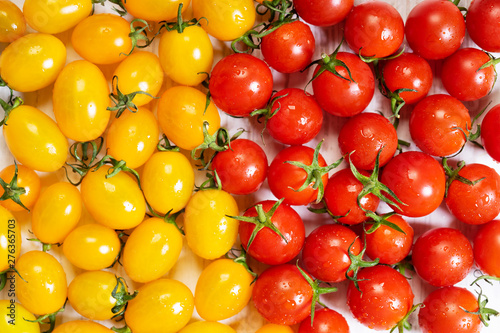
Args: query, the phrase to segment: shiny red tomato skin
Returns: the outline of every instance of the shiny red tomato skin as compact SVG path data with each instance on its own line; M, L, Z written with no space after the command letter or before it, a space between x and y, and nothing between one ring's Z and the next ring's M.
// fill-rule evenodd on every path
M217 153L212 162L212 169L217 172L220 179L223 190L232 194L239 195L245 195L256 192L261 186L267 176L268 164L267 156L262 148L256 142L242 138L232 141L228 150Z
M443 59L452 54L460 47L465 37L465 21L462 14L456 5L450 1L444 0L424 0L416 5L410 12L406 20L405 31L407 41L412 50L416 53L425 58L434 60Z
M481 137L482 143L486 151L492 158L498 162L500 162L500 145L498 144L500 141L500 131L498 130L500 127L500 104L490 109L487 113L483 119L481 126Z
M473 245L474 257L476 263L484 273L491 276L500 277L500 220L493 220L488 223L481 226L478 231L474 239Z
M500 3L495 0L472 0L467 11L466 22L466 27L470 37L480 48L488 52L500 52L500 41L498 37L500 34L500 23L498 20L498 13L500 9Z
M266 128L271 136L279 142L288 145L301 145L310 141L319 134L323 123L323 111L316 101L313 96L305 93L303 89L295 88L285 88L274 95L273 98L279 98L272 104L271 112L275 112L279 107L279 111L268 120Z
M342 61L346 64L350 71L354 82L337 77L331 72L325 71L312 81L312 86L315 97L322 109L333 115L341 117L350 117L362 112L368 105L373 98L375 85L373 73L369 66L361 60L358 56L351 53L343 52L337 53L337 59ZM345 78L349 79L349 74L344 68L337 66L336 69L339 74ZM316 74L320 67L318 65L313 73Z
M344 35L347 43L351 49L357 54L368 57L383 58L395 53L401 45L404 39L404 23L400 14L393 6L386 2L380 1L372 1L362 3L354 7L346 17L344 29Z
M214 104L223 111L232 116L239 117L248 117L253 110L264 108L272 94L273 84L273 77L271 71L266 63L262 60L251 55L243 53L235 53L227 56L223 58L214 66L210 75L209 88Z
M334 310L328 308L325 308L315 311L314 318L312 325L310 316L301 322L300 327L299 325L298 333L349 333L349 328L348 324L346 320L341 314Z
M315 50L315 39L309 26L299 20L284 24L271 33L263 37L260 46L261 51L265 62L272 68L281 73L294 73L303 70L306 66L310 64Z
M461 281L466 277L473 265L473 253L472 246L468 239L458 229L442 227L429 230L416 239L412 252L412 262L417 273L423 280L434 286L438 287L451 286Z
M352 0L293 0L294 6L299 16L306 22L315 26L332 26L339 23L345 19L345 18L352 9L354 1Z
M444 198L446 180L444 170L440 163L429 155L422 152L414 151L408 151L400 154L393 158L383 169L380 180L384 184L389 187L404 204L399 204L400 209L390 206L399 214L411 217L421 217L429 214L439 207Z

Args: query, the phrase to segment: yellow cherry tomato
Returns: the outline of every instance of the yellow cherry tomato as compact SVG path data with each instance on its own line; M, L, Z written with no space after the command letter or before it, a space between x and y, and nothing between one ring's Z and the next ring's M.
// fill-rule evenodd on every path
M16 294L21 304L30 312L36 315L52 314L62 308L65 303L67 295L67 284L66 275L62 266L56 258L46 252L40 251L29 251L20 256L16 263L16 268L20 276L16 280Z
M220 127L220 116L217 109L211 101L205 112L206 100L206 96L201 92L194 88L186 86L175 86L163 92L158 105L158 119L162 130L173 143L182 149L191 150L204 143L203 128L203 124L205 121L209 123L208 131L212 136Z
M117 67L114 72L113 77L116 76L118 79L118 87L121 92L126 95L136 92L141 91L155 97L157 96L162 86L164 78L164 74L158 57L156 54L146 51L136 51L123 60ZM153 98L145 94L136 94L132 102L137 106L141 106L149 103Z
M2 53L0 57L0 75L10 88L17 91L24 92L32 92L46 87L53 83L64 66L66 61L66 47L58 38L48 34L38 33L34 33L25 35L8 45Z
M139 107L136 113L126 111L118 118L114 118L107 133L106 138L107 153L116 159L126 161L126 165L133 169L137 168L144 164L151 156L155 152L159 138L159 127L157 119L151 111L143 107Z
M194 194L188 203L185 209L184 222L185 234L188 245L194 253L203 258L209 260L218 258L226 254L231 248L235 242L238 234L238 221L228 216L237 216L239 212L237 204L234 198L228 193L222 190L209 189L199 191Z
M54 329L53 333L113 333L113 331L102 325L91 321L77 320L73 320L59 325Z
M188 7L190 3L190 0L128 0L124 1L124 5L128 12L135 17L138 18L150 21L157 21L155 22L171 20L177 16L178 7L182 2L183 6L182 11L185 11Z
M179 333L237 333L234 329L227 325L221 323L215 322L209 322L199 321L190 324L183 328Z
M63 252L66 258L76 267L87 270L100 270L111 266L115 261L119 253L121 246L120 239L114 230L99 224L92 223L80 226L71 231L63 243Z
M134 229L128 238L124 248L121 261L127 274L133 281L141 283L146 283L162 277L172 268L177 261L182 250L183 238L181 234L174 225L170 224L159 218L151 218L146 220ZM147 262L144 261L147 257Z
M111 177L107 178L111 167L108 165L104 165L97 170L89 172L84 178L81 184L81 192L84 204L91 215L97 222L112 229L123 230L135 227L144 220L146 209L146 205L144 197L136 181L125 172L120 172Z
M25 192L24 194L20 194L18 198L25 207L29 209L33 207L39 196L41 184L40 178L37 173L30 168L23 165L17 165L17 188L23 188ZM0 171L0 177L5 183L10 184L15 174L16 165L12 164ZM11 199L8 199L4 201L0 201L0 204L12 212L22 211L26 209ZM0 198L4 193L4 189L0 186Z
M10 43L24 35L26 30L26 24L25 19L21 10L13 3L9 0L0 0L0 42Z
M106 110L109 105L109 89L107 81L100 69L95 65L90 62L83 60L78 60L68 64L61 72L56 81L54 86L53 97L53 109L56 121L64 135L70 139L77 141L90 141L96 139L103 133L107 126L110 118L110 111Z
M253 277L246 269L243 265L237 263L230 259L219 259L209 264L202 272L198 279L195 291L195 306L198 314L204 319L208 321L220 321L231 317L239 313L248 303L252 295L252 285Z
M21 229L19 224L11 212L2 206L0 206L0 274L10 268L14 268L16 261L19 256L21 249L22 238L21 235Z
M134 333L172 333L177 332L185 326L191 318L194 306L192 293L188 287L179 281L171 279L159 279L141 286L138 290L138 294L133 300L129 301L127 309L125 312L125 320L127 324Z
M22 164L36 171L51 172L58 170L64 165L68 154L68 143L66 138L62 133L53 119L41 111L33 107L25 105L21 105L13 110L3 128L3 134L7 145L14 158Z
M158 152L152 155L150 159L145 163L141 178L142 187L146 199L153 209L161 214L172 213L176 213L186 206L193 192L194 186L194 172L189 159L179 152L165 151L167 152Z
M30 27L40 32L51 34L55 34L63 32L73 27L92 13L92 1L86 0L66 0L62 1L44 0L24 0L23 11L26 20Z
M182 34L175 30L163 32L160 39L158 51L162 67L168 77L180 85L195 86L204 81L211 70L213 62L213 47L209 37L205 30L200 25L192 25L183 29Z
M241 36L247 31L253 27L255 23L256 13L253 0L192 0L193 15L199 19L205 17L200 22L202 26L209 34L218 39L224 41L233 40Z
M29 322L36 320L35 316L24 308L21 304L15 302L14 297L9 300L0 300L0 332L5 333L40 333L40 327L39 323L35 322Z
M294 331L288 326L269 323L263 326L254 333L293 333Z
M82 212L82 201L80 192L76 187L66 182L56 182L43 191L39 197L32 211L32 230L36 238L45 244L61 244L69 233L75 228L80 220Z

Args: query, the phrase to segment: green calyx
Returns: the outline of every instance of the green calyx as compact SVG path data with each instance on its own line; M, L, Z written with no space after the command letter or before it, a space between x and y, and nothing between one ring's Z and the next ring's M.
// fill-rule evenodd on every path
M391 212L383 215L379 215L374 212L370 211L365 211L366 216L372 219L364 223L369 224L371 225L369 229L367 231L365 228L365 234L370 234L376 231L379 227L383 225L391 228L404 234L406 234L399 226L389 221L388 222L388 218L396 214L394 213L396 212Z
M116 12L121 16L125 16L127 13L127 11L124 5L122 0L91 0L93 7L91 15L93 15L95 8L94 8L96 4L101 4L99 5L105 6L105 3L108 2L113 3L111 4L117 5L112 9Z
M443 168L447 177L446 184L445 193L445 197L447 196L449 188L452 182L456 180L470 186L473 186L485 179L485 177L472 181L458 174L465 165L465 161L459 161L455 169L449 166L447 158L443 158L442 161Z
M123 94L120 90L118 86L118 76L113 76L112 81L112 85L116 93L113 92L109 94L110 100L116 105L112 107L107 107L107 111L115 111L117 112L115 116L118 119L126 109L133 113L137 112L138 108L136 104L132 102L137 94L143 94L148 96L152 98L157 98L146 92L142 91L138 91L127 94Z
M12 89L11 92L11 97L10 97L8 102L3 101L5 100L0 99L0 105L3 109L5 114L4 118L0 121L0 126L8 126L7 122L10 115L13 110L20 106L24 103L22 99L19 97L15 97L15 99L12 95Z
M484 326L488 327L492 316L496 316L500 315L500 312L494 309L486 307L489 300L487 296L483 294L482 289L477 282L480 279L476 279L471 285L475 284L480 289L475 291L478 295L478 310L474 312L468 310L460 306L461 309L467 313L477 315L481 321L484 325ZM483 278L490 283L487 279L495 279L494 277Z
M50 333L54 330L56 321L56 317L58 313L63 312L65 308L67 300L66 301L62 308L53 313L48 314L41 316L34 320L23 319L29 322L35 322L41 324L45 324L49 325L49 329L41 333Z
M271 97L266 107L265 108L256 110L250 113L251 117L255 116L257 117L257 121L260 122L263 117L264 119L264 126L261 132L261 139L264 143L264 133L267 127L267 122L280 111L281 108L280 99L285 97L289 95L287 94L284 95ZM277 108L273 111L272 109L275 103L277 103Z
M44 252L48 252L54 245L59 247L63 244L61 243L45 243L40 240L36 238L29 238L26 240L34 242L39 242L42 246L42 251Z
M185 234L184 230L178 225L176 221L177 217L185 211L186 210L182 209L179 211L175 213L171 213L171 211L168 212L164 215L163 216L155 212L154 210L149 203L146 200L146 204L150 215L161 219L166 223L171 224L178 230L180 234L184 236Z
M350 259L351 263L345 274L346 278L352 281L357 290L361 292L359 286L357 277L359 270L363 268L376 266L379 262L379 258L377 258L371 262L363 260L363 257L366 250L366 241L363 245L363 248L357 256L352 253L352 248L358 237L356 237L354 241L349 245L348 250L348 255ZM351 273L352 271L352 277L350 273Z
M29 212L30 210L20 201L20 196L26 193L25 187L19 187L17 183L18 179L18 169L17 164L18 163L14 162L15 169L14 174L12 178L8 184L0 177L0 184L4 191L3 195L0 197L0 201L11 200Z
M113 319L123 316L127 307L129 301L133 299L137 296L138 292L136 290L133 294L129 294L126 286L125 281L122 277L116 277L115 275L117 283L113 290L111 295L116 301L115 305L112 309L112 313L114 314Z
M413 313L419 308L423 306L423 302L418 304L412 306L412 307L406 314L390 331L390 333L394 332L397 329L399 333L403 333L405 329L407 330L411 330L412 326L410 322L408 321L411 314Z
M127 56L131 54L136 48L145 48L149 46L153 41L156 35L150 39L148 38L146 29L149 29L149 25L148 22L142 19L133 19L130 24L130 31L129 36L132 43L132 47L130 51ZM145 26L135 26L136 22L142 23ZM142 45L138 45L139 41L143 41L146 42Z
M184 21L182 15L182 13L183 3L181 2L178 7L177 18L177 20L173 22L161 22L162 24L158 32L158 33L164 28L168 31L176 31L180 34L183 33L184 29L185 29L191 26L195 26L200 25L199 23L203 18L198 19L194 18L188 21Z
M249 274L254 277L252 284L256 281L258 276L250 267L247 262L247 253L243 247L241 247L238 254L235 249L231 249L225 256L227 259L231 259L232 260L236 263L242 265Z
M167 151L174 152L179 152L180 150L180 148L171 143L168 138L165 134L163 134L157 145L157 150L163 152Z

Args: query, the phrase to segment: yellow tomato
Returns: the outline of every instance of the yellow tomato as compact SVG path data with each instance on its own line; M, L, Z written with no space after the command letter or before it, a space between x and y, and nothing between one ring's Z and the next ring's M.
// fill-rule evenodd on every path
M20 195L19 194L19 199L24 206L29 209L31 209L37 200L39 196L41 184L40 178L36 172L29 168L23 165L17 165L18 172L17 175L17 188L24 188L25 193ZM0 178L4 180L9 185L15 174L16 165L12 164L0 171ZM0 201L0 204L12 212L23 211L25 208L12 200L9 199L4 201ZM4 189L0 186L0 198L4 193Z
M61 264L51 255L42 251L31 251L22 255L17 261L15 266L20 276L16 280L16 294L21 304L30 312L36 315L52 314L62 308L65 303L67 295L67 284L66 275Z
M252 295L252 285L253 277L246 269L243 265L237 263L230 259L219 259L209 264L202 272L198 279L195 291L195 306L198 313L202 318L208 321L220 321L231 317L239 313L248 303Z
M138 18L150 21L165 21L173 19L177 17L178 6L182 3L183 7L182 11L185 11L188 7L190 3L190 0L128 0L124 1L124 5L128 12L135 17Z
M189 160L182 153L178 152L166 151L168 152L158 152L152 155L146 163L142 172L141 181L144 194L148 202L154 210L162 214L171 213L176 213L186 206L193 192L194 186L194 172Z
M21 10L13 3L9 0L0 0L0 42L10 43L19 38L25 34L26 26L25 19Z
M31 28L40 32L51 34L55 34L63 32L73 27L86 17L90 15L92 11L92 1L86 0L66 0L62 1L46 0L24 0L23 12L27 22Z
M218 258L226 254L231 248L235 242L238 234L238 221L227 216L237 216L239 212L237 204L234 198L228 193L222 190L210 189L208 190L202 190L193 195L186 207L184 218L184 225L187 243L194 253L203 258L209 260Z
M3 134L8 147L14 158L22 164L34 170L45 172L52 172L61 168L65 163L68 153L68 143L66 138L61 132L54 120L41 111L33 107L25 105L21 105L13 110L7 121L7 126L3 126Z
M82 201L80 192L76 187L66 182L58 182L49 186L39 197L32 212L32 231L37 239L46 244L51 244L62 243L66 237L77 225L80 219L82 211Z
M35 316L24 308L21 304L15 302L13 298L9 300L0 300L0 332L5 333L40 333L40 327L39 323L35 322L29 322L36 320Z
M220 117L217 109L211 101L205 112L206 100L206 96L198 90L194 88L186 86L175 86L165 91L161 97L158 106L158 119L162 130L173 143L183 149L191 150L204 143L203 128L203 122L208 122L209 126L208 130L209 134L214 134L220 127Z
M200 322L195 322L188 325L182 329L179 333L237 333L234 329L224 324L216 322L210 322L198 321Z
M21 229L19 224L16 220L12 213L2 206L0 206L0 273L14 267L16 261L20 253L22 240L21 233Z
M178 259L182 248L183 240L182 236L175 226L158 218L151 218L146 220L134 229L128 238L123 251L122 262L124 268L127 274L133 281L141 283L146 283L162 277L174 266ZM147 262L144 261L147 257Z
M187 27L180 33L176 30L162 32L158 50L162 68L169 77L178 84L190 86L196 86L205 80L212 67L213 61L213 47L208 35L202 27L198 25L192 25Z
M87 224L78 227L69 233L63 244L63 252L65 256L74 266L87 270L100 270L111 266L115 261L120 251L121 245L118 235L113 229L97 224Z
M8 45L2 53L0 59L0 75L10 88L17 91L24 92L32 92L46 87L53 83L64 66L66 61L66 47L58 38L48 34L38 33L34 33L25 35Z
M63 134L70 139L81 142L94 140L102 134L108 125L110 113L107 109L109 102L109 90L107 81L100 69L96 65L84 60L77 60L64 67L57 79L54 86L53 97L53 109L56 120Z
M125 160L127 166L133 169L137 168L144 164L151 156L155 152L159 138L159 125L153 113L144 107L139 107L136 113L126 111L118 118L114 118L110 126L106 136L106 143L108 154L119 160Z
M121 92L126 95L132 93L140 91L144 92L156 97L162 87L164 75L158 56L153 53L145 51L136 51L129 56L120 63L115 70L113 76L118 77L118 87ZM137 106L141 106L149 103L153 98L145 94L136 94L132 102Z
M254 333L293 333L294 331L288 326L274 324L270 323L263 326Z
M53 333L113 333L113 331L102 325L91 321L77 320L66 322L58 326L54 329Z
M193 15L197 18L207 18L200 21L201 25L209 34L218 39L224 41L233 40L241 36L247 31L253 27L255 23L256 13L253 0L192 0Z
M125 312L125 320L127 324L134 333L172 333L177 332L185 326L189 321L193 312L193 296L189 288L181 282L171 279L159 279L148 283L139 288L138 294L133 300L129 301L127 309Z
M81 184L81 192L84 204L88 211L97 222L112 229L123 230L135 227L144 220L146 209L146 205L144 197L136 181L130 176L124 172L120 172L112 177L106 178L111 167L108 165L104 165L97 170L88 173L84 178Z

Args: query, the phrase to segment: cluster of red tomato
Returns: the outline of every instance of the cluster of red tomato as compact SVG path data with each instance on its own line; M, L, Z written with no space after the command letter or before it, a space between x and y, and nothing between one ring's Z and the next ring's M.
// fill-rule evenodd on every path
M423 332L478 332L496 311L486 308L485 283L500 278L500 177L493 161L500 161L500 105L488 109L484 118L475 101L485 100L494 87L496 61L490 53L500 52L499 1L473 0L467 8L458 7L458 1L424 0L413 6L405 20L390 2L376 0L363 2L315 0L233 0L109 1L103 13L92 10L106 1L78 1L20 0L22 11L12 1L0 0L0 40L5 46L0 57L0 70L5 116L2 129L8 151L17 161L0 171L0 282L6 284L0 302L0 332L40 332L41 324L49 324L52 332L111 332L101 322L119 332L235 333L235 329L219 321L229 320L241 332L253 331L231 319L256 310L267 323L256 332L301 333L348 332L350 326L382 330L410 328L409 322L417 322ZM207 261L193 285L176 278L175 271L187 252ZM318 41L333 31L341 31L344 44L314 62ZM458 229L432 221L417 229L419 223L445 206ZM461 161L473 143L484 146L483 163ZM85 319L54 325L58 313L70 308ZM485 274L473 282L480 295L458 285L471 278L474 263ZM230 133L238 125L258 132L251 141L244 132ZM415 284L430 286L422 297L415 297ZM328 165L324 156L333 150L338 160ZM368 112L377 98L384 112ZM476 47L463 47L466 30ZM348 297L326 296L344 287ZM32 244L21 243L27 229L32 233ZM431 94L437 82L446 93ZM413 52L403 49L404 38ZM267 145L258 144L259 133ZM472 232L463 234L466 224ZM418 320L409 317L418 311Z

